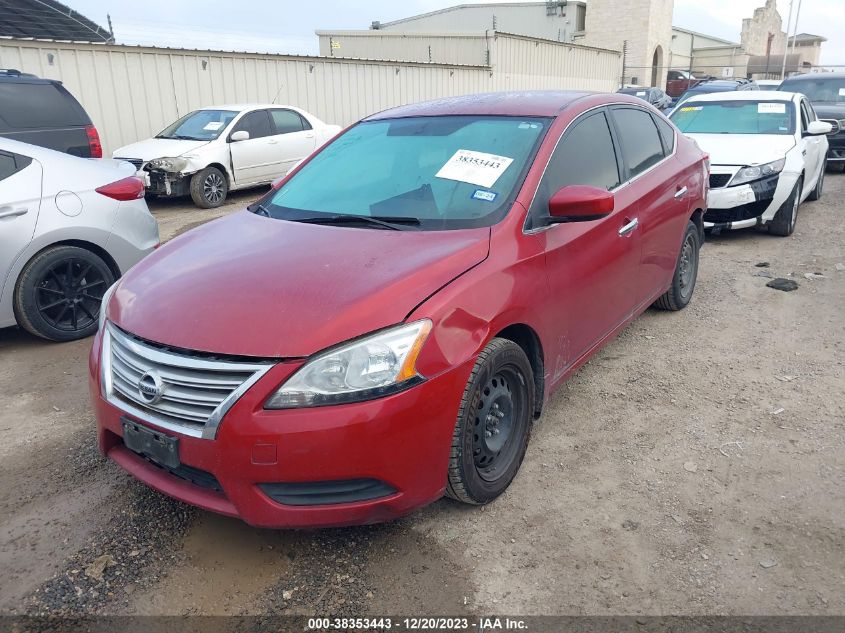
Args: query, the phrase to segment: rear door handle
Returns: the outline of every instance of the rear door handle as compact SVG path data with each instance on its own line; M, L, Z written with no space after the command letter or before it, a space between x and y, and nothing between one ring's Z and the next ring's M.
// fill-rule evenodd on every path
M270 139L268 142L268 144L277 144L278 142L278 141L274 139Z
M636 229L638 225L638 219L634 218L618 230L618 235L623 237L628 235Z
M680 199L684 197L689 189L685 186L684 186L675 193L674 196L676 199Z
M304 135L307 138L314 138L315 135L312 133Z
M0 218L15 217L24 215L28 212L28 208L23 207L15 209L9 206L0 207Z

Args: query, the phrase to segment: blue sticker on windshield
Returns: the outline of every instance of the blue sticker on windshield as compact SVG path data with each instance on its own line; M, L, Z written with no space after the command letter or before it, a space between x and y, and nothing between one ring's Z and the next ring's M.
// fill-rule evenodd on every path
M479 190L475 190L471 197L473 199L482 200L488 202L493 202L498 194L494 192L485 190L477 189Z

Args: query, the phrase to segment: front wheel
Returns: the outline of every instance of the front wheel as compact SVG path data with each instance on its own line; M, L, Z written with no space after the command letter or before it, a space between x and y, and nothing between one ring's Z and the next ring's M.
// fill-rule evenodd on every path
M191 179L190 188L191 196L195 204L202 208L215 208L220 206L224 202L228 192L228 184L225 175L217 167L210 166L195 174Z
M524 351L516 344L506 339L494 338L478 356L462 399L453 436L446 492L449 497L470 504L485 504L499 496L510 484L519 469L527 449L534 408L534 385L532 368Z
M789 236L793 233L795 228L803 183L803 179L799 178L789 198L782 204L769 224L769 230L770 234L784 237Z
M677 311L683 309L691 300L696 283L699 264L700 242L700 236L698 228L694 222L689 221L684 234L683 240L671 286L653 305L657 308L665 310Z

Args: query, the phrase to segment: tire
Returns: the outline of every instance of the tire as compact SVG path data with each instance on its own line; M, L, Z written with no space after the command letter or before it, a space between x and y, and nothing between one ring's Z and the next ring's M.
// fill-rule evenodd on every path
M795 226L797 219L798 208L800 203L800 193L802 189L803 179L799 178L790 196L781 206L778 210L773 219L769 224L769 233L773 235L784 237L791 235L794 231Z
M653 305L660 310L679 311L688 305L692 297L697 279L701 243L699 230L694 222L689 221L684 234L671 286Z
M14 294L14 311L19 325L32 334L53 341L69 341L84 338L93 334L97 330L100 306L103 293L115 282L115 275L103 259L89 250L72 246L53 246L39 253L25 266L18 279Z
M515 476L523 460L529 440L534 408L534 385L532 369L528 357L518 345L506 339L494 338L478 356L462 398L453 435L446 491L446 495L464 503L478 505L488 503L504 492Z
M215 208L220 206L226 199L228 192L228 183L225 174L215 167L210 166L195 174L191 179L190 188L191 196L195 204L202 208Z
M824 178L826 170L826 159L820 170L816 185L809 195L807 199L811 201L816 201L822 198L823 190Z

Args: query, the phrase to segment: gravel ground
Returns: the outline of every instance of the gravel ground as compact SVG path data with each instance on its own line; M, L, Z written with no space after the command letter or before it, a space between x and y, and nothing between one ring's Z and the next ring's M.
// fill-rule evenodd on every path
M696 295L688 309L679 313L647 312L581 370L555 396L535 428L523 468L507 494L485 508L468 508L444 499L396 523L362 528L308 532L256 530L236 521L192 509L146 489L96 454L86 383L87 341L59 345L40 342L15 329L0 330L0 458L0 610L7 613L204 614L308 615L425 614L845 614L845 405L842 400L845 287L844 175L828 174L825 199L801 206L796 235L782 239L747 231L715 236L705 245ZM164 239L243 206L263 192L238 192L227 206L213 211L196 210L184 201L151 202ZM789 294L765 286L775 277L796 281L799 287Z

